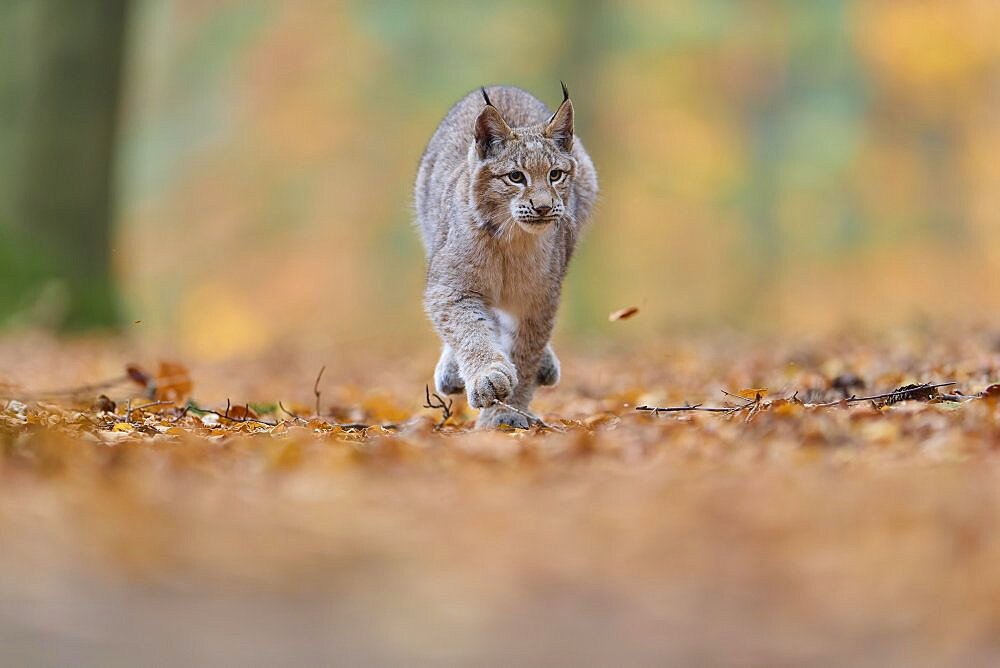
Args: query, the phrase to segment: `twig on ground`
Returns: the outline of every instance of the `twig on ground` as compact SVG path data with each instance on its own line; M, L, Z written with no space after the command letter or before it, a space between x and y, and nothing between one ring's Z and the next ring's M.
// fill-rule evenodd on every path
M227 412L223 413L210 409L203 408L189 401L187 408L198 413L215 415L219 418L239 423L254 422L269 426L278 426L279 422L265 419L258 417L227 415L231 407L227 405ZM337 423L318 418L323 422L332 427L337 427L346 431L356 431L378 426L386 430L397 430L399 425L391 423L377 425L362 423ZM309 422L282 407L283 410L302 422Z
M279 401L278 405L281 410L295 420L305 423L309 422L303 418L295 413L289 410Z
M757 392L757 399L749 399L741 395L734 394L720 387L720 392L726 396L744 402L744 405L748 405L752 403L760 398L760 394Z
M943 393L939 395L941 399L945 401L958 402L960 403L969 400L982 398L982 394L980 393L969 395L957 391L953 393Z
M450 399L446 402L437 392L432 395L429 391L429 385L425 385L425 394L426 400L423 406L424 408L441 410L442 414L441 420L435 425L435 429L439 430L445 425L447 421L452 415L452 411L453 399ZM432 403L432 397L438 403Z
M128 374L96 383L87 384L75 387L41 391L18 396L0 397L6 399L16 399L22 401L36 401L43 400L47 398L66 396L72 397L84 394L91 394L99 390L104 390L130 381Z
M729 409L730 414L735 414L749 408L745 422L749 422L759 409L761 404L762 398L761 394L757 392L754 399L749 399L744 396L731 393L724 389L719 390L725 395L744 402L740 405L731 407Z
M952 386L958 383L954 381L933 384L927 383L901 387L889 392L875 395L859 397L853 395L847 398L836 401L807 405L814 408L829 407L845 404L867 401L877 401L884 398L886 405L910 399L918 399L924 396L931 397L928 393L936 388Z
M111 416L115 422L122 422L132 424L132 415L133 411L140 411L157 406L174 404L175 402L168 400L157 400L138 406L132 406L132 399L129 399L127 403L126 409L124 417L118 417L116 414Z
M145 410L153 407L167 405L172 405L176 403L175 401L171 400L157 400L138 406L133 407L134 410Z
M323 365L315 379L313 391L315 396L315 412L317 417L321 417L320 408L321 393L319 389L319 384L325 371L326 365Z
M953 380L949 382L916 384L911 386L904 386L890 392L862 397L853 396L840 400L815 404L804 404L797 398L798 390L786 400L811 408L821 408L834 407L857 402L885 400L882 406L910 399L934 398L934 389L956 385ZM753 401L722 389L722 393L730 397L745 401L742 405L731 407L713 407L700 404L664 407L643 405L635 407L636 411L649 412L654 414L674 412L690 412L697 411L734 414L750 408L747 418L747 422L759 411L763 404L763 397L758 393ZM959 395L938 395L945 400L975 398L976 395Z
M646 411L651 412L655 415L659 413L668 412L692 412L696 411L709 412L730 412L734 409L726 407L712 407L701 404L695 404L693 405L675 406L663 407L643 405L635 407L635 411Z
M183 407L174 418L171 422L172 424L178 422L185 417L186 417L191 407L190 404L185 404Z
M227 404L226 411L223 413L210 409L200 407L194 401L189 400L186 410L191 410L200 414L209 414L217 416L221 419L228 420L232 422L256 422L270 426L277 426L279 422L267 420L257 417L242 416L238 417L229 415L231 408L231 402L227 398Z

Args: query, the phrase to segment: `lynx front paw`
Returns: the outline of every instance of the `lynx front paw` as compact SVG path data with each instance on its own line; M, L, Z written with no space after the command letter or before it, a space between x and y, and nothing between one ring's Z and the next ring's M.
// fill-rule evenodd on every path
M477 429L495 429L502 426L507 426L519 429L528 429L531 424L531 420L525 415L505 408L501 406L496 406L491 408L487 408L481 411L477 420L476 425Z
M491 406L497 401L502 401L509 397L517 383L517 375L515 367L507 362L495 362L470 378L466 385L468 401L470 405L476 408L485 408Z
M465 390L465 384L460 374L458 366L450 351L446 349L443 353L436 367L434 376L436 389L439 393L447 395L456 394L462 394Z

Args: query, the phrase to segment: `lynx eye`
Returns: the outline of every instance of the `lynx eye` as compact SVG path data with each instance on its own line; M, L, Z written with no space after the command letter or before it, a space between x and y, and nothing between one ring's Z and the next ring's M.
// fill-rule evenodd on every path
M525 183L525 176L523 172L519 171L514 171L507 174L507 177L511 182L519 184Z
M554 183L558 181L563 177L564 173L562 170L556 169L551 170L549 175L550 181Z

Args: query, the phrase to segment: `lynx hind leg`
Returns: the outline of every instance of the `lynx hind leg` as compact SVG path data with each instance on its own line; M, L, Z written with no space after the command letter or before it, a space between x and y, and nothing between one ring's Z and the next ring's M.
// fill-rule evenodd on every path
M554 386L559 382L560 376L560 364L550 343L545 348L538 371L537 378L538 384L544 386Z
M437 392L448 395L455 394L461 394L465 392L465 385L464 381L460 375L458 365L449 346L445 346L436 367L434 376L435 380L435 385Z

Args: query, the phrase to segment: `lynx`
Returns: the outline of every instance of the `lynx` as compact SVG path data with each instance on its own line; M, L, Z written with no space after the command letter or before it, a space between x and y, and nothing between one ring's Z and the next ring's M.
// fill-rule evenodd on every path
M564 84L563 100L554 113L533 95L514 87L490 87L468 94L449 111L431 138L421 160L415 184L415 209L428 261L424 306L444 346L434 374L437 391L446 394L466 393L470 405L480 409L477 428L513 427L526 429L535 419L528 408L538 385L556 385L560 375L559 362L550 343L564 276L583 226L588 219L598 191L596 170L574 131L574 107Z

